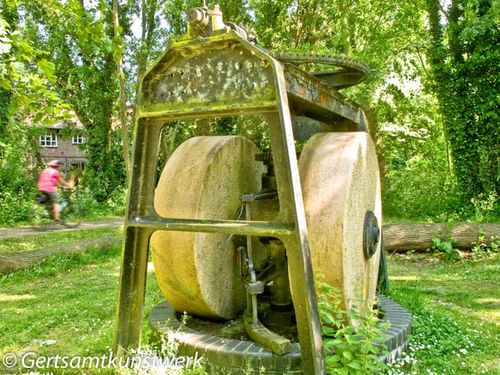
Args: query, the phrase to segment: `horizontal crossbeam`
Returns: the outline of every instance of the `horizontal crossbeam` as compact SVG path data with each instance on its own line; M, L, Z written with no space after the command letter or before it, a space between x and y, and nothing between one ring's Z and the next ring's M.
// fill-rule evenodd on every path
M280 223L260 221L217 220L204 220L188 219L166 218L132 218L127 221L127 226L132 227L148 228L157 230L178 231L216 233L232 234L254 236L274 236L278 237L291 235L293 231L293 225Z
M284 73L286 79L287 91L291 106L293 110L298 109L306 116L314 119L328 123L339 121L348 121L355 127L362 126L362 121L360 107L345 97L336 90L305 72L289 64L286 64Z

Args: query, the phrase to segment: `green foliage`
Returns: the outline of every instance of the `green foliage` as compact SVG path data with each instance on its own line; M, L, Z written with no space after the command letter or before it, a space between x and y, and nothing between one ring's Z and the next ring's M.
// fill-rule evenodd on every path
M492 256L500 251L500 238L493 235L488 244L485 241L485 234L482 230L477 237L479 237L477 242L473 242L471 250L474 258L482 258Z
M47 59L44 51L33 45L26 37L27 32L25 26L20 21L17 1L0 2L0 224L11 223L26 220L31 207L34 172L32 164L36 156L37 147L31 135L28 125L31 121L35 121L48 124L55 119L60 119L65 117L68 107L62 103L51 86L55 81L55 66Z
M320 282L318 297L318 302L326 365L328 374L373 374L384 368L378 358L384 351L382 328L379 324L375 312L367 311L362 314L352 311L351 316L359 322L357 327L346 323L348 314L340 308L340 301L339 294L333 287Z
M460 195L453 177L448 174L445 160L434 160L425 158L420 154L406 161L402 160L402 166L396 166L398 160L394 160L394 167L388 169L383 191L384 205L384 212L387 216L399 218L417 218L424 221L432 220L441 221L446 221L449 217L453 217L460 208Z
M38 47L46 49L47 59L54 67L54 74L57 78L55 85L62 98L70 105L86 129L86 140L85 149L88 162L82 181L94 194L94 198L101 202L106 201L115 189L122 189L125 183L125 173L122 158L119 132L111 126L115 110L114 105L118 96L118 90L115 65L116 45L113 41L113 34L111 18L111 9L105 1L86 3L75 0L64 2L42 2L35 0L24 0L21 5L27 13L25 22L29 27L30 32L28 36L31 43Z
M35 177L36 171L30 171L31 156L26 154L26 149L31 148L30 139L19 124L13 121L6 130L5 138L0 141L5 142L2 149L0 160L0 224L13 224L13 223L26 220L30 211L33 202L35 183Z
M92 191L89 187L85 187L76 190L76 193L73 198L81 217L90 218L95 218L123 216L125 213L125 205L126 191L124 190L115 189L109 197L104 201L97 201L95 198L95 191Z
M493 222L499 220L500 212L500 201L497 192L493 191L486 195L481 193L477 196L471 199L470 215L475 221L488 221Z
M2 109L0 117L0 134L3 138L13 121L24 116L36 115L37 121L48 121L50 117L62 116L67 107L61 103L59 98L49 85L54 83L56 78L54 74L55 66L45 58L45 51L36 48L33 44L26 40L24 31L18 23L19 19L18 11L15 2L7 2L0 5L0 108ZM2 144L0 144L0 153L2 150Z
M444 26L439 22L443 15L439 10L439 4L437 0L428 1L428 11L431 27L431 43L428 52L433 70L433 80L429 82L429 86L437 95L452 153L455 171L465 203L470 205L472 199L484 200L493 194L498 198L500 183L498 164L500 157L498 131L498 107L499 103L498 86L500 52L497 47L500 33L494 2L485 0L452 1L445 13L447 22Z
M20 196L12 193L8 191L5 191L0 194L0 224L12 224L23 221L26 221L29 216L33 204L29 198L30 194L25 194L23 191L21 194L22 199L20 199Z
M442 240L436 237L432 239L433 245L431 248L432 251L439 253L443 255L444 260L449 261L456 261L460 259L460 254L458 250L453 247L452 241L446 240Z
M442 221L452 217L483 221L497 221L500 210L498 161L500 149L497 136L498 110L498 16L490 0L452 0L448 9L442 9L438 1L417 2L385 1L307 0L303 1L225 0L220 2L225 19L253 27L256 31L259 45L271 50L350 55L370 64L373 72L363 85L342 92L360 103L367 114L371 133L378 149L383 178L384 210L389 217ZM28 142L31 127L65 118L70 108L86 128L86 149L88 163L82 181L88 196L105 204L126 185L122 149L130 140L130 130L120 134L114 125L119 108L116 60L123 57L128 105L133 103L137 86L135 77L144 73L147 64L164 49L168 40L186 31L186 10L201 3L194 0L153 0L120 2L118 8L119 28L113 33L110 1L15 0L1 2L0 26L0 157L9 156L5 164L20 163L12 177L24 175L27 182L31 177L25 171L31 168L33 142ZM244 134L262 147L268 147L269 138L261 121L248 119L218 119L211 121L209 134ZM12 212L4 211L9 221L21 220L29 190L19 176L19 183L0 185L0 202L10 202ZM195 123L187 127L180 126L163 133L160 166L186 137L203 134ZM326 69L323 65L304 69ZM20 147L16 157L12 148ZM142 26L137 34L137 19Z

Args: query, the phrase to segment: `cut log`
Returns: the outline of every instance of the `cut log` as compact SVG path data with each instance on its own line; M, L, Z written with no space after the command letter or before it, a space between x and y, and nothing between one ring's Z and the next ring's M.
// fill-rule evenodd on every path
M455 248L465 250L471 249L474 243L491 243L492 237L500 238L500 223L485 224L469 223L456 223L452 225L441 223L432 223L428 224L387 224L383 226L384 248L391 251L424 250L433 246L432 239L436 237L442 240L451 240ZM480 233L483 233L482 238L480 240Z

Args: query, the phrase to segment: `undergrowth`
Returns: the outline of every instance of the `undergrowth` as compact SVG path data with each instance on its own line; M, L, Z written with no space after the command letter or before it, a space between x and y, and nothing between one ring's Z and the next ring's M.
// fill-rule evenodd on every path
M318 303L325 354L325 362L328 374L358 374L374 374L386 368L379 360L379 356L385 353L383 328L388 328L380 325L375 311L363 311L358 313L354 308L350 315L352 319L358 321L357 328L348 323L348 313L341 309L340 294L331 286L324 283L319 283Z

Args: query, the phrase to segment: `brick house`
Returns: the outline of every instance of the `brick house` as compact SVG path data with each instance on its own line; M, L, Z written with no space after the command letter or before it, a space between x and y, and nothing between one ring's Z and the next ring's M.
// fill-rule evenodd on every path
M45 162L55 159L60 160L63 164L63 170L67 171L76 170L82 170L87 161L82 145L85 143L84 128L81 124L71 125L70 132L61 122L57 124L45 127L45 133L39 136L38 141L40 148L40 154Z

